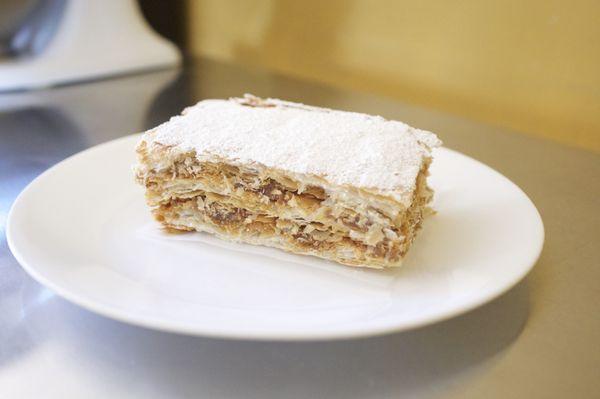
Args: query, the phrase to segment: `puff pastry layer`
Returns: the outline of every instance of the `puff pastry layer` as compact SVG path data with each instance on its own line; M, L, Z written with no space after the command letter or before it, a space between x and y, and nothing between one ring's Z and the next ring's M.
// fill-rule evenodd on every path
M427 214L432 192L426 181L431 158L430 149L441 144L432 133L414 129L402 123L367 115L318 108L271 99L264 100L248 95L240 99L202 101L166 123L145 133L137 147L138 163L135 167L137 181L145 187L147 201L155 218L168 229L212 233L223 239L274 247L294 253L312 255L349 265L382 268L400 265Z

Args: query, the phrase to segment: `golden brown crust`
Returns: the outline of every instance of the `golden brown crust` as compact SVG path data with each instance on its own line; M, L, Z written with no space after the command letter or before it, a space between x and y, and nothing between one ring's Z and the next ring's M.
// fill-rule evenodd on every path
M143 167L138 167L137 180L146 187L146 197L156 219L168 229L187 231L206 231L225 239L275 247L294 253L314 255L348 265L380 268L400 265L420 226L432 191L426 186L428 159L418 176L412 202L408 207L389 198L351 187L345 188L327 186L326 181L304 180L279 170L257 168L252 165L236 166L223 162L200 162L193 153L180 154L168 167L157 170L151 167L149 150L144 143L138 147L139 162ZM155 147L153 151L165 151L165 148Z

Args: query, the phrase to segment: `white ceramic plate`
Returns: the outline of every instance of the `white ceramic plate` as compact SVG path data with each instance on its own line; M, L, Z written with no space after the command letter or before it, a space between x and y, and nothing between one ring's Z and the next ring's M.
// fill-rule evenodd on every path
M506 291L524 277L536 262L542 248L544 233L541 219L535 207L523 192L505 177L477 161L447 149L436 150L430 182L436 192L434 205L438 213L426 221L402 268L390 271L355 269L309 257L296 256L272 249L223 242L204 234L194 233L173 236L163 233L151 218L144 202L142 189L134 183L131 168L137 136L130 136L89 149L58 164L37 178L17 197L8 219L7 236L11 251L30 275L65 298L90 310L125 322L173 332L231 338L287 340L331 339L364 336L412 328L445 319L477 307Z

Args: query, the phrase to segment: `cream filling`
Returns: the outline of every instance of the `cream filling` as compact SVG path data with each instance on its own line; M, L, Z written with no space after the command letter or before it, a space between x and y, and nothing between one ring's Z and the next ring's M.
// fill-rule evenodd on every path
M155 208L155 216L167 226L178 229L190 230L209 225L225 234L249 237L255 236L257 227L261 236L280 236L287 240L287 246L303 247L307 245L316 250L338 251L343 248L356 259L379 259L386 262L398 262L407 251L423 218L431 193L426 184L427 163L417 177L411 205L406 207L401 203L355 188L332 187L321 181L302 182L278 171L261 172L249 167L239 167L222 163L198 162L194 157L186 157L160 173L148 171L137 175L138 180L146 186L148 203ZM220 208L224 215L244 215L243 220L236 220L237 227L217 222L214 217L214 208Z
M155 209L154 213L158 220L167 226L179 230L193 230L217 233L229 239L266 244L267 243L279 242L278 247L294 252L318 254L327 254L348 264L369 263L379 264L398 263L405 249L400 242L388 240L378 242L374 245L369 245L353 239L346 234L321 223L298 220L290 220L251 212L245 209L238 208L216 201L210 193L185 200L174 200Z

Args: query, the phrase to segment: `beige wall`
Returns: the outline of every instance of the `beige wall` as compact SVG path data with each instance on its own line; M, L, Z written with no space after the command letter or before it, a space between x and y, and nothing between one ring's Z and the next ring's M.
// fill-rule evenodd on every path
M302 0L190 0L191 50L196 54L262 66L293 75L356 89L380 93L406 101L433 107L600 152L600 1L506 0L421 1L367 0Z

